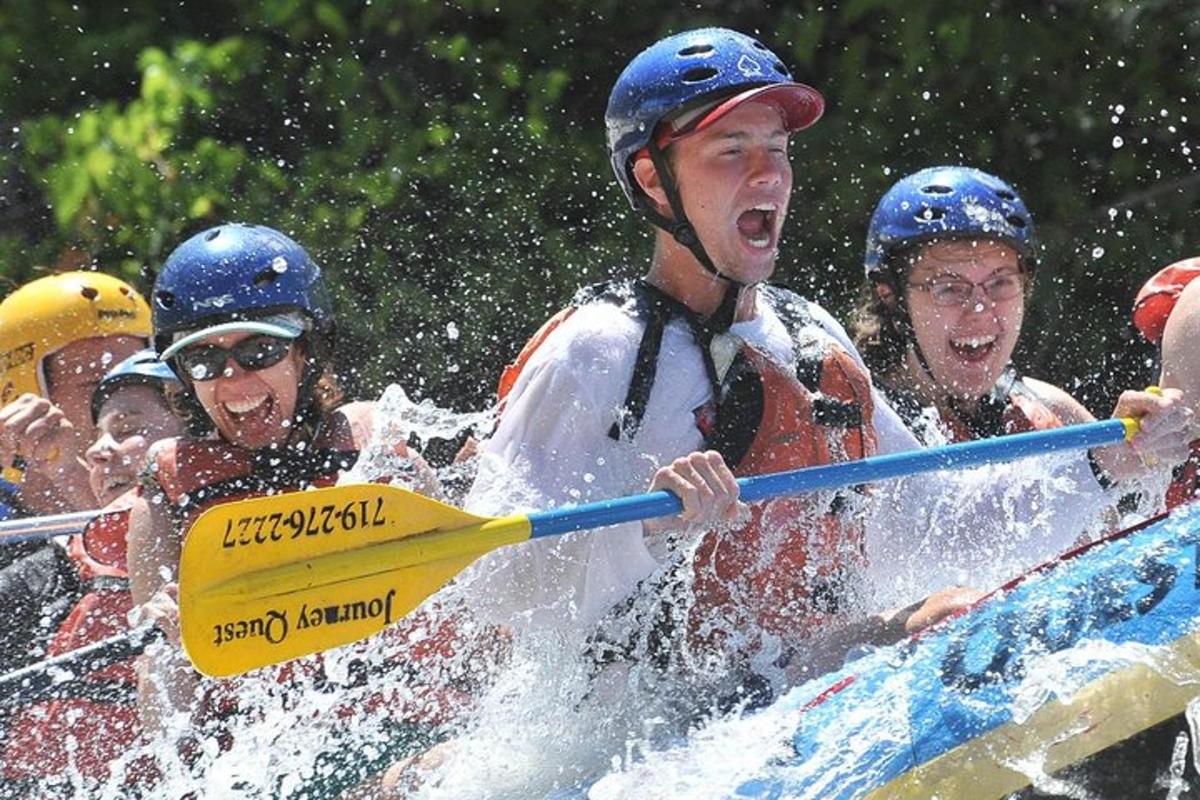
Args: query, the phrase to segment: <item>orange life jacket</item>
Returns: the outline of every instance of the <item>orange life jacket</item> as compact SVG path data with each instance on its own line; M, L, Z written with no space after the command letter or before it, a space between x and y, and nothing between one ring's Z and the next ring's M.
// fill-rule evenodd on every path
M784 366L752 347L743 345L723 375L710 350L719 333L683 304L643 280L604 283L581 291L572 303L542 326L503 373L498 390L502 404L530 357L580 305L599 302L613 304L645 324L625 400L615 415L608 436L619 441L636 440L656 374L663 332L672 319L684 319L704 357L714 401L692 413L708 447L720 451L735 473L742 476L863 458L876 450L869 376L831 337L820 334L817 347L807 338L819 333L804 299L779 287L759 286L759 298L776 312L794 340L797 364ZM817 626L843 605L847 579L862 556L862 527L843 513L847 493L837 493L833 502L824 505L810 498L780 500L754 507L751 522L742 530L707 535L694 559L695 581L691 615L693 632L705 629L711 619L750 616L766 630L795 632Z
M743 622L752 621L759 631L792 637L813 632L845 608L852 576L860 569L863 556L863 529L852 509L854 489L822 497L803 496L783 498L751 507L751 520L741 529L707 532L694 558L694 604L691 610L692 634L710 628L714 617L743 630ZM736 475L747 476L860 459L876 453L869 377L845 350L830 340L819 358L804 360L796 372L744 345L723 385L712 429L704 430L707 444L722 453ZM722 639L729 631L713 631Z
M1008 367L989 395L981 399L975 409L970 413L952 408L939 411L939 419L948 433L951 441L956 443L1017 433L1062 427L1064 422L1051 408L1032 391L1013 368ZM884 391L895 409L908 426L919 434L919 416L925 409L911 393L885 387Z

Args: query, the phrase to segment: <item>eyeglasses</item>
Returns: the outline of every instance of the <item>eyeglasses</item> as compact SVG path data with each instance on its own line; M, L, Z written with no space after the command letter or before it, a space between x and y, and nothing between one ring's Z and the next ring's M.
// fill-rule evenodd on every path
M930 293L932 299L935 305L941 307L965 307L973 298L977 287L982 289L985 296L992 302L999 302L1014 299L1024 291L1024 275L1016 272L1005 272L993 276L982 282L978 283L959 278L937 278L921 283L909 284L909 288Z
M243 339L227 349L211 344L201 344L188 347L178 352L176 359L183 372L195 381L208 381L219 377L228 359L233 358L239 366L246 370L259 370L268 368L280 362L288 353L293 340L264 334Z

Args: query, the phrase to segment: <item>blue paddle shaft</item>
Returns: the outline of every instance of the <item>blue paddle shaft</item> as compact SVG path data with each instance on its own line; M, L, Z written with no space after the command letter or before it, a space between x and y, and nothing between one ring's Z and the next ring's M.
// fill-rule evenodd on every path
M1104 421L1070 426L1044 431L1037 431L867 458L856 461L807 468L739 479L741 500L748 502L789 495L875 482L932 471L967 468L984 464L1003 462L1060 451L1084 449L1118 443L1126 438L1126 424L1118 418ZM635 496L528 514L533 538L677 514L683 510L679 497L665 490Z

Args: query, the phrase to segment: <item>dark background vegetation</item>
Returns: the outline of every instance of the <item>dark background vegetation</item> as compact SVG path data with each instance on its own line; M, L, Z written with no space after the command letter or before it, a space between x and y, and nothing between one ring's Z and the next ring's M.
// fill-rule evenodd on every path
M896 177L935 163L968 163L1004 176L1021 190L1039 225L1046 259L1018 356L1029 372L1072 389L1096 411L1106 411L1120 386L1147 380L1149 354L1128 325L1128 308L1141 281L1161 265L1199 253L1200 13L1192 2L942 1L629 3L600 0L441 2L416 0L123 3L7 0L0 6L0 277L6 290L47 271L87 265L142 281L187 234L223 220L258 221L286 230L306 245L330 275L343 325L342 351L356 392L369 396L394 379L418 396L461 408L484 404L503 365L538 324L584 283L644 269L652 239L627 207L607 168L602 120L608 89L629 57L664 33L716 23L757 34L828 98L827 117L793 144L796 186L777 277L846 317L860 287L862 242L873 203Z

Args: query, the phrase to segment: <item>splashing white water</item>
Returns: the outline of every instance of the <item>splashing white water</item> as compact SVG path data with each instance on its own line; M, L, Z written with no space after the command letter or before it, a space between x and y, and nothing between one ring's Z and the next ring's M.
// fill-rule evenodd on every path
M474 646L405 662L396 654L420 645L424 634L412 631L400 645L382 637L323 655L324 680L303 679L286 692L273 672L244 682L238 694L244 708L218 736L197 729L189 716L172 718L162 739L122 760L101 796L124 797L121 779L147 751L156 757L162 777L154 791L175 797L194 790L209 796L244 798L329 796L375 774L402 757L448 737L456 743L443 763L430 769L412 796L423 798L669 798L726 798L748 779L765 775L814 786L815 796L846 781L845 764L860 763L869 748L882 742L898 747L906 738L914 699L910 685L896 678L881 685L878 704L848 711L847 728L869 723L874 739L849 739L835 726L819 731L822 757L805 761L789 760L798 720L796 704L782 701L753 713L741 713L745 703L722 701L743 688L727 662L690 651L685 642L665 670L655 665L660 654L645 636L629 636L633 649L618 663L600 667L582 639L543 626L505 634L461 617L461 608L488 584L468 574L442 591L426 609L432 627L449 619ZM980 562L995 576L1009 577L1029 566L1027 551L1009 545L1034 540L1055 524L1054 505L1077 489L1074 479L1057 473L1054 458L959 474L956 493L908 522L922 534L920 545L896 560L888 587L899 597L910 597L937 581L961 582L939 556L984 536ZM414 435L423 441L490 429L492 413L457 414L410 400L399 387L390 387L381 399L371 443L343 483L411 475L411 463L394 448ZM1067 652L1033 659L1012 711L1019 719L1030 715L1050 696L1068 697L1079 688L1077 666L1099 656L1120 664L1147 663L1178 682L1192 674L1148 648L1091 642ZM1039 787L1078 793L1078 788L1048 776L1037 756L1011 764ZM427 690L430 682L448 694L468 685L474 698L447 720ZM617 639L642 620L635 612L654 613L662 597L649 591L611 633ZM492 487L509 506L525 507L536 494L513 476L509 483ZM874 488L871 499L903 508L909 489L901 482ZM751 630L732 631L731 648L764 641ZM974 524L987 497L996 524L984 531ZM174 742L191 738L193 755L181 759ZM819 678L793 690L798 695L825 687ZM768 662L781 651L764 646L757 657ZM997 483L1027 486L997 495ZM1032 476L1045 477L1036 493L1028 489ZM686 597L676 620L686 618ZM569 602L554 613L570 613Z

